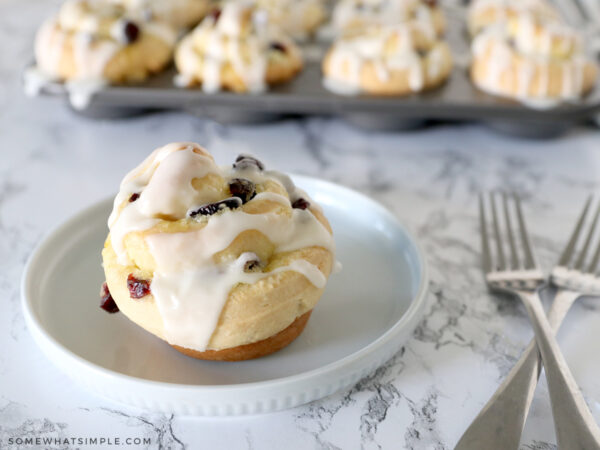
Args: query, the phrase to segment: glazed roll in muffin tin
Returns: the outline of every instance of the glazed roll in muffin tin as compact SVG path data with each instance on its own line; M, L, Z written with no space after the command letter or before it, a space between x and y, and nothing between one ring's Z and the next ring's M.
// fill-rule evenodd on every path
M551 107L566 101L577 101L594 87L599 70L594 58L586 54L582 35L561 21L557 13L541 0L528 0L523 2L491 0L477 0L471 7L469 27L474 35L472 46L471 78L479 88L492 94L515 99L535 107Z
M205 92L215 92L225 89L240 93L245 92L257 93L265 91L268 86L288 81L296 75L302 68L301 52L293 40L284 33L269 20L269 15L252 4L241 2L228 2L213 11L189 34L183 38L177 48L175 62L179 74L175 83L185 88L200 85Z
M118 117L159 109L176 109L228 123L257 123L292 115L320 114L340 116L359 126L372 129L404 129L418 126L430 120L483 121L509 132L534 136L546 136L558 133L578 122L593 117L600 108L600 91L596 85L596 64L584 56L580 38L564 31L558 13L542 0L478 0L468 9L457 2L453 6L429 0L341 0L328 11L325 0L305 0L298 2L263 0L229 0L238 5L234 15L227 2L217 7L211 6L200 25L176 42L165 39L166 33L158 33L156 23L163 29L177 29L163 17L177 17L152 11L153 1L87 0L113 3L124 10L114 23L132 20L141 31L140 36L150 36L165 46L165 52L173 52L175 63L162 70L135 67L130 77L124 65L118 77L107 80L78 104L80 113L97 118ZM61 73L53 79L43 78L33 66L25 71L28 90L54 95L69 94L70 75ZM548 51L553 55L552 68L540 70L538 66L522 65L519 52ZM544 32L562 36L557 42L553 36L537 38L533 49L519 47L518 38L531 25L542 24ZM502 61L508 66L506 54L516 49L512 83L481 58L496 61L503 45L505 52ZM38 53L38 68L44 59L52 59L55 67L63 66L63 57L57 58L56 38L52 37L53 47L39 38L38 46L47 45L48 49ZM513 98L525 91L529 93L547 93L555 102L521 102ZM146 15L132 14L131 3L146 3ZM125 52L131 53L130 45L112 38ZM95 31L94 40L102 41L103 31ZM492 74L502 80L491 88ZM516 26L525 17L532 18L528 24ZM478 49L476 58L471 57L471 47Z

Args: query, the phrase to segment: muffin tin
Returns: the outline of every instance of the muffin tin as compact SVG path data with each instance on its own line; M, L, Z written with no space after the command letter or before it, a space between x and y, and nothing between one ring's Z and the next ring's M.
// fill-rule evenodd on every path
M320 62L330 43L323 38L305 45L305 69L294 79L260 94L241 94L226 92L208 94L199 89L178 88L172 83L176 73L173 67L143 83L123 86L109 86L94 94L87 108L77 111L82 114L94 118L119 118L154 110L179 110L225 123L255 123L271 121L292 115L328 115L341 117L360 127L373 130L401 130L416 128L430 121L480 121L507 133L530 137L551 137L561 133L575 124L590 118L600 111L600 86L596 86L583 100L546 109L536 109L511 100L498 98L480 91L472 84L468 72L469 45L464 22L466 11L455 7L446 11L448 30L446 38L452 48L455 64L452 74L444 85L434 90L406 97L382 97L363 95L346 97L332 93L323 87ZM67 93L60 83L46 85L41 93L66 97Z

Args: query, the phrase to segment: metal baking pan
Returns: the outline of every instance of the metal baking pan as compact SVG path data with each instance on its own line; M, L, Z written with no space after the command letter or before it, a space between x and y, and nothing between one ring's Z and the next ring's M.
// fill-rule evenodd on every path
M453 14L448 14L448 40L456 61L452 74L443 86L427 92L405 97L383 97L364 95L346 97L334 94L325 89L322 84L320 61L327 48L327 43L311 43L306 46L305 68L295 79L260 94L241 94L226 92L208 94L199 89L178 88L172 83L176 73L173 67L141 84L118 86L108 86L94 95L86 108L77 112L93 118L119 118L152 110L182 110L195 115L211 118L223 123L256 123L274 120L290 115L329 115L341 117L360 127L375 130L399 130L416 128L431 120L442 121L474 121L483 122L504 132L529 137L551 137L561 133L575 124L590 118L600 111L600 90L598 86L582 100L548 109L533 109L515 101L495 97L480 91L471 83L467 70L468 44L464 31L464 21L458 24L455 10ZM66 90L58 83L45 86L41 93L66 97Z

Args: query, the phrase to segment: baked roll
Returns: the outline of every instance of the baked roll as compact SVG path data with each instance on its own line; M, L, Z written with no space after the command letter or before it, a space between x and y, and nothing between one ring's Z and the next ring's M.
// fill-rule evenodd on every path
M118 309L134 322L186 354L200 359L239 360L254 358L274 352L288 344L300 334L323 291L334 262L335 247L330 226L320 207L285 175L265 169L261 162L247 155L240 155L232 166L218 167L206 149L192 143L174 143L155 150L143 163L124 178L109 219L110 230L102 255L107 287L103 292L103 305L110 313Z
M143 80L151 74L161 70L170 62L176 38L176 32L167 24L152 20L133 20L122 6L99 0L67 0L60 9L57 15L46 21L38 31L35 41L36 62L38 70L52 79L64 81L79 81L83 83L120 83Z
M325 87L335 93L349 95L363 93L382 95L404 95L419 92L439 86L446 80L452 70L452 59L448 44L434 37L412 22L394 26L374 26L366 28L361 31L346 35L336 40L324 58L322 66Z
M598 71L596 63L584 53L582 38L579 33L565 25L555 22L547 23L530 15L519 15L503 23L488 27L477 35L472 44L472 63L470 71L474 84L484 91L497 95L517 99L535 106L553 106L556 102L578 99L594 86Z
M216 8L187 36L181 41L176 50L175 61L179 75L176 79L176 83L181 86L190 87L201 85L205 92L215 92L221 90L229 90L237 92L262 92L270 85L286 82L294 77L302 68L301 51L291 38L270 22L266 11L257 9L254 3L242 1L226 2Z

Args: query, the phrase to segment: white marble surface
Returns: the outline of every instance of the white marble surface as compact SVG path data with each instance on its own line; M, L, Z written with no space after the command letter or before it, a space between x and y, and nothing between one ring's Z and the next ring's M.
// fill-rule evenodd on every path
M504 137L476 125L446 126L402 134L360 132L339 121L320 118L249 127L226 127L179 114L159 114L115 122L84 120L53 99L26 99L17 81L20 69L30 59L33 30L57 2L25 0L1 0L0 5L0 317L0 448L6 448L9 437L149 437L150 448L307 449L407 448L450 449L514 363L532 335L523 307L514 302L489 295L482 282L477 227L476 192L490 188L513 189L522 195L539 257L547 268L554 262L584 199L600 185L600 133L594 129L578 129L557 140L537 142ZM351 389L305 406L271 415L225 419L174 417L128 409L94 396L73 383L38 350L27 330L20 310L19 283L25 260L46 231L78 210L114 192L123 174L156 146L175 140L194 140L209 148L225 164L240 152L252 151L274 168L317 176L358 189L388 206L419 237L427 253L431 269L431 289L425 316L409 341L391 361ZM600 422L600 308L594 300L577 303L559 334L559 342L595 416ZM555 448L546 383L542 377L523 436L522 449ZM49 446L53 448L94 448L75 444Z

